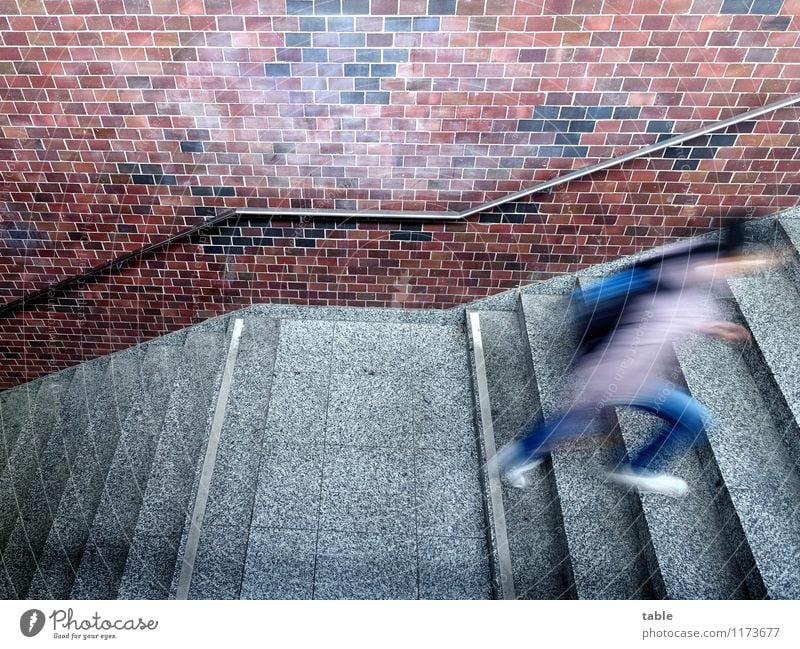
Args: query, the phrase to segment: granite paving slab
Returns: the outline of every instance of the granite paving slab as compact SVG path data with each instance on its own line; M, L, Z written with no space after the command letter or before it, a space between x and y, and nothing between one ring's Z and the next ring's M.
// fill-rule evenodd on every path
M489 576L488 551L485 537L472 538L428 536L419 538L419 599L491 599L492 589Z
M191 583L188 595L188 599L239 599L242 584L249 532L249 520L247 524L234 526L209 524L204 522L199 542L197 555L194 564Z
M463 367L460 374L421 373L412 375L410 383L411 397L411 409L415 442L418 447L429 448L469 448L474 449L476 445L475 416L472 396L470 392L468 368Z
M322 455L321 446L312 444L266 443L263 448L253 510L252 525L260 527L274 527L313 530L317 527L322 489Z
M328 443L374 446L410 447L413 439L413 428L411 408L411 389L409 380L404 375L359 375L332 373L325 438Z
M273 379L264 436L267 441L284 442L309 443L320 442L324 439L330 377L325 373L287 370L276 373Z
M117 546L106 544L98 545L90 538L87 542L74 580L70 597L72 599L111 600L116 599L118 593L119 585L127 560L129 545Z
M275 372L279 374L294 372L316 372L327 374L330 370L331 361L333 352L333 335L335 323L331 321L324 321L282 320L280 327L280 336L275 364Z
M314 578L314 599L416 599L418 595L417 545L414 535L403 535L387 536L380 534L367 534L351 532L334 532L320 536Z
M385 448L354 447L326 444L323 472L322 501L320 511L320 528L326 532L331 531L382 533L386 535L407 535L415 533L414 486L414 459L410 450Z
M332 370L334 374L406 374L409 354L409 339L411 325L400 323L337 322L335 327L333 341Z
M416 469L416 495L418 532L420 536L441 536L486 537L486 523L483 510L477 451L473 449L444 450L432 449L417 449L415 453Z
M297 599L308 600L312 599L313 593L317 535L316 531L310 530L280 529L253 526L250 531L241 595L242 599Z

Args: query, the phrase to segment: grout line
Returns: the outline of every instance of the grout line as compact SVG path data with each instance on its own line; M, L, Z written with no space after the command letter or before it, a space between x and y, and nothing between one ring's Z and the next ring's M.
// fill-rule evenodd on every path
M232 376L238 353L244 321L238 318L234 321L234 326L212 424L194 507L190 530L185 548L176 594L176 599L180 600L187 599L198 549L200 536L208 498L210 486L217 455L217 451L232 381Z
M502 599L516 599L514 589L513 572L508 542L507 530L498 467L496 461L496 444L493 426L486 370L481 333L479 312L470 312L469 322L472 333L481 421L481 433L485 450L493 525L497 544L498 564Z

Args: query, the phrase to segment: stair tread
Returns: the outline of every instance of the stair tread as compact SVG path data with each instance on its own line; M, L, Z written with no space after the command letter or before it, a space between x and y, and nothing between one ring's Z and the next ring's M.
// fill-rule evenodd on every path
M595 444L591 457L584 453L556 450L551 456L573 568L576 589L579 597L605 599L651 597L649 581L651 569L646 563L646 556L640 545L641 516L631 498L608 483L597 464L614 466L618 460L615 453ZM567 297L556 295L523 295L521 299L531 353L544 416L549 418L558 412L563 394L561 390L575 347L571 323L567 315Z
M184 348L192 362L186 374L180 377L170 401L155 451L149 476L145 487L125 570L119 586L119 598L137 598L143 596L162 598L168 595L186 514L191 506L191 490L198 459L209 432L214 397L226 349L226 336L219 332L189 331ZM165 557L158 552L167 552Z
M143 386L141 397L134 403L123 424L98 502L91 523L91 527L72 588L72 597L109 599L115 596L124 565L128 547L134 530L155 447L162 428L165 413L178 378L192 370L185 361L183 348L164 345L148 349L147 357L153 358L153 365L142 372Z
M558 599L572 596L573 589L571 567L556 490L551 475L544 465L528 474L535 485L523 490L503 486L503 502L513 574L515 597L519 599ZM480 316L481 330L493 425L497 449L512 440L520 430L539 411L539 399L518 312L481 311Z
M776 430L767 405L752 378L739 352L733 347L718 340L696 339L677 346L680 362L690 388L710 409L718 420L719 428L709 431L708 437L716 460L770 597L800 598L800 584L796 548L800 547L800 512L797 508L797 501L800 496L800 476L781 439L781 431Z

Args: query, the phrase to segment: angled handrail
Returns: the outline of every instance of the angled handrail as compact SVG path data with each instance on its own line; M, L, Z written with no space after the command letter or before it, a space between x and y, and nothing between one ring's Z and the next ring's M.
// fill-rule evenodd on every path
M6 316L29 305L38 303L77 284L83 283L107 271L118 270L135 258L139 258L206 229L213 228L237 216L306 217L341 220L355 219L393 221L410 221L421 220L437 222L460 221L479 213L531 195L549 191L555 187L589 175L659 151L786 107L800 103L800 95L794 95L664 140L585 167L573 170L519 191L459 212L446 211L432 212L412 212L369 210L362 211L329 209L297 208L244 208L228 210L202 223L92 268L87 272L71 277L0 306L0 317Z

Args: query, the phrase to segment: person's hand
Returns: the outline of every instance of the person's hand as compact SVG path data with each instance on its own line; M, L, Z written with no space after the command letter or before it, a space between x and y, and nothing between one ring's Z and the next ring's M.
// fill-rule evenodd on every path
M707 321L701 328L702 333L714 336L726 341L733 342L751 342L751 337L749 331L745 328L735 323L724 321Z

